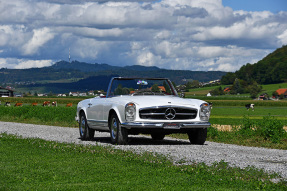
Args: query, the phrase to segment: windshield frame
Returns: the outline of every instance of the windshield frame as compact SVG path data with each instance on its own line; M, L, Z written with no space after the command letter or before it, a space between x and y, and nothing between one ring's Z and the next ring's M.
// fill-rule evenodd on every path
M108 97L112 97L123 96L121 95L117 95L115 96L111 94L113 83L117 80L148 80L146 81L153 80L159 80L166 81L170 87L172 92L173 93L169 96L174 96L179 97L177 92L172 83L168 78L135 78L119 77L113 77L110 81L108 89L106 96L108 99Z

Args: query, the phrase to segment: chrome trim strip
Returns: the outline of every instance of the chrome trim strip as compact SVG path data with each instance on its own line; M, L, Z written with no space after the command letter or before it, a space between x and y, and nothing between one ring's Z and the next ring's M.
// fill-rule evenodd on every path
M126 122L121 124L122 126L128 129L137 128L163 128L164 126L164 124L172 123L176 123L181 128L206 128L210 127L211 124L208 122L197 122L181 123L173 122L161 123L163 122L158 123L154 123L136 122Z
M146 116L149 115L165 115L165 113L141 113L140 115ZM176 115L192 115L193 116L197 114L193 113L176 113Z
M97 120L87 119L88 122L99 123L108 123L108 121L106 120Z
M174 105L164 105L162 106L154 106L142 108L139 109L139 111L150 109L154 109L165 108L177 108L188 109L198 111L198 109L191 107L180 106Z

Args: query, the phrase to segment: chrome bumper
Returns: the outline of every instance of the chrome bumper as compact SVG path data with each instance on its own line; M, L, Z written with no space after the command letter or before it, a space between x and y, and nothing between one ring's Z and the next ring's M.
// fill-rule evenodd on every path
M180 123L172 123L174 122L168 123L154 123L136 122L127 122L121 124L122 126L128 129L137 128L156 128L171 129L175 129L192 128L206 128L210 127L211 124L208 122L198 122Z

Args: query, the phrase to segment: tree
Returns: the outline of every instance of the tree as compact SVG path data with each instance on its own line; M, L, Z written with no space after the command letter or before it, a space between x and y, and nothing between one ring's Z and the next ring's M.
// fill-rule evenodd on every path
M274 91L272 94L273 97L277 98L279 95L277 91Z
M210 92L211 95L224 95L224 91L221 86L217 88L216 88L211 91Z
M262 86L260 86L257 84L258 83L254 81L253 84L249 85L247 88L250 94L250 97L253 99L255 99L262 89Z
M171 90L168 84L167 84L164 80L163 85L165 89L168 94L171 94ZM174 85L174 87L175 87L175 86Z
M221 80L221 84L227 84L225 85L232 84L233 84L236 78L236 77L235 73L228 72L226 75L222 76Z
M238 93L240 94L244 93L244 87L241 85L245 83L244 82L243 80L240 80L236 78L234 82L232 87L231 88L231 94L238 94Z
M160 90L157 84L154 84L151 89L153 93L154 92L160 92Z

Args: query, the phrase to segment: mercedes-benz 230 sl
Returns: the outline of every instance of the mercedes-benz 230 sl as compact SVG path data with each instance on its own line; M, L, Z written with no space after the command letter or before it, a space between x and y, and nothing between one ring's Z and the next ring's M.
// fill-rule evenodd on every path
M94 138L95 130L100 131L110 132L111 142L114 144L128 144L128 135L145 134L150 134L153 140L162 140L166 135L174 133L187 133L191 144L204 144L207 136L207 128L210 127L209 119L210 115L210 105L204 101L196 99L187 99L179 97L176 90L170 80L163 78L131 78L115 77L111 79L106 95L84 100L78 103L76 120L79 122L79 129L81 140L90 140Z

